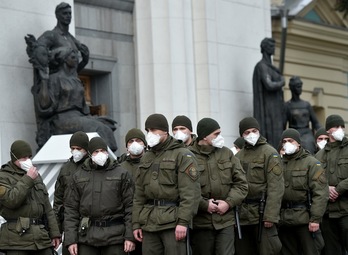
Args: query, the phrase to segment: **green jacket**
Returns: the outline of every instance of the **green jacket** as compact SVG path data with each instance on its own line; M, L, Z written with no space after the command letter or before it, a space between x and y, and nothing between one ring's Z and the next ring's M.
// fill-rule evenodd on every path
M109 159L104 167L96 166L91 159L87 159L78 171L73 175L65 205L64 223L65 235L65 242L66 246L75 243L81 243L93 246L104 246L118 244L122 244L124 239L134 241L131 225L131 215L133 192L133 183L132 178L128 171L119 166L117 161ZM108 223L116 223L105 227L101 227L97 225L96 221ZM84 232L82 227L85 228Z
M200 195L199 175L197 169L197 163L192 153L183 144L172 137L168 135L168 139L147 151L142 158L140 164L137 174L133 207L133 229L137 229L141 228L146 231L153 232L168 229L173 229L178 225L188 226L197 212ZM177 203L177 206L169 205L154 205L148 202L152 200L162 200L168 202Z
M283 169L280 157L276 150L272 146L267 143L265 138L261 136L254 147L246 142L244 148L239 151L236 156L239 158L246 173L249 189L248 194L245 201L243 201L240 211L240 221L241 225L249 225L258 224L259 220L259 201L263 192L265 193L266 201L263 218L263 221L267 221L275 223L278 223L281 203L284 192L284 188Z
M128 170L131 175L132 175L134 182L135 180L136 172L140 164L140 159L142 158L134 158L132 159L128 154L120 164L124 169Z
M60 234L53 209L49 201L48 193L45 185L40 175L34 180L29 177L24 170L19 168L11 161L1 167L0 174L0 215L5 218L8 222L1 225L0 234L0 250L41 250L52 246L51 239L56 237L60 237ZM44 220L44 214L46 214L47 223L46 230L44 224L29 224L29 219L35 219Z
M285 190L283 198L283 205L281 211L281 217L280 224L291 225L296 225L307 224L310 222L320 223L323 215L325 212L329 196L329 191L325 171L322 167L319 161L315 158L307 151L302 148L299 151L292 155L284 155L283 159L284 167L284 172ZM300 207L295 208L291 208L293 204ZM301 207L303 204L306 207ZM309 192L310 197L307 196Z
M72 157L61 167L60 171L55 184L54 198L53 209L57 217L57 221L61 232L63 232L64 207L64 203L67 189L68 189L69 183L71 182L72 176L77 170L79 166L81 166L88 156L86 155L84 158L79 161L75 163Z
M215 148L211 146L202 146L198 145L198 139L189 149L195 154L199 166L201 190L202 196L200 200L198 213L193 222L194 228L211 229L221 229L233 225L235 220L232 208L240 204L247 194L248 188L245 173L242 168L239 159L234 156L231 150L226 147L220 148ZM225 201L229 204L230 208L223 216L215 213L211 214L207 212L209 202L207 200L211 198Z
M328 202L328 212L330 218L339 218L348 215L348 150L348 140L345 136L342 141L338 141L331 143L327 143L324 149L320 150L315 156L321 163L325 171L327 178L329 186L335 186L337 191L339 195L338 199L334 202Z

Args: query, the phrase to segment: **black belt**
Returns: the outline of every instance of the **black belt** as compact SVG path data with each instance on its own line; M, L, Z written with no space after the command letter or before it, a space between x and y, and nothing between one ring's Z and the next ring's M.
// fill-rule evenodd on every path
M301 208L307 209L307 203L303 202L296 202L288 201L284 201L283 200L281 208L282 207L284 209Z
M177 202L172 201L168 201L161 199L150 199L148 200L147 200L146 204L150 205L159 206L177 206L180 204Z
M91 226L102 227L108 227L116 225L124 224L124 221L121 219L107 220L95 219L91 219Z
M29 224L32 225L44 225L44 221L41 219L34 218L30 218L29 220ZM6 219L6 222L9 223L17 223L18 221L18 219Z
M243 202L247 204L259 204L261 200L261 198L257 198L255 199L244 199Z

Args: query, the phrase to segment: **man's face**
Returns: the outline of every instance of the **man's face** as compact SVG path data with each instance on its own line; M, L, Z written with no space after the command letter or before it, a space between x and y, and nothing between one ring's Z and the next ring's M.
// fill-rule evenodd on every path
M148 128L148 132L150 132L156 135L158 135L156 134L160 135L160 143L164 142L167 138L168 134L167 132L162 130L150 128Z
M175 126L172 131L174 136L177 132L178 131L180 131L186 134L192 135L190 134L192 133L187 127L183 126Z
M300 144L295 140L291 138L284 138L282 141L282 145L283 147L285 143L288 142L296 146L297 147L296 151L298 151L300 147Z
M208 145L212 145L212 140L216 138L217 136L221 134L221 129L218 129L216 130L204 138L204 139L207 143Z
M57 12L56 17L58 21L64 25L69 25L71 23L72 15L71 9L70 7L66 7L68 8L61 9Z
M138 138L134 138L130 139L127 143L127 148L129 148L130 147L132 143L136 142L143 146L145 146L144 142L140 139Z
M329 136L327 135L322 135L318 136L318 137L316 141L317 143L320 142L324 140L328 141L329 140Z
M255 128L250 128L246 130L245 130L242 135L243 137L247 137L250 133L256 133L254 134L259 135L259 130Z

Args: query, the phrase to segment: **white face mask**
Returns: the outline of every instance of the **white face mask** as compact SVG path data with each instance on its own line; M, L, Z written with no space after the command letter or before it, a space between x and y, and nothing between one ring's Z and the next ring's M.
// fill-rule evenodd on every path
M337 141L342 141L345 135L343 130L342 128L338 128L336 131L332 132L332 134L333 138Z
M80 150L75 149L71 151L73 159L73 160L75 163L80 161L86 154L87 153L81 150Z
M317 142L318 147L321 149L323 149L327 143L327 140L322 140L319 142Z
M245 137L244 138L246 142L253 146L256 144L260 136L260 135L261 134L252 132L250 133Z
M217 136L217 137L212 140L212 146L219 148L222 148L224 145L224 138L220 135Z
M100 166L104 166L104 165L108 158L108 154L107 154L103 152L98 152L97 154L93 156L92 154L92 161L96 163L96 164Z
M128 150L130 154L137 156L141 154L144 150L144 146L140 144L139 143L134 141L129 147Z
M290 155L295 153L297 149L297 146L289 142L286 142L283 146L285 154Z
M238 151L234 145L231 149L234 155L235 155L239 152Z
M22 169L26 171L28 171L32 166L33 168L33 165L31 159L27 159L24 161L19 161L20 167Z
M174 137L175 139L183 141L184 143L188 140L189 136L189 134L187 134L179 130L175 133Z
M146 140L148 144L149 147L153 147L159 144L160 142L160 138L162 137L158 134L155 134L151 132L147 132L149 133L146 136Z

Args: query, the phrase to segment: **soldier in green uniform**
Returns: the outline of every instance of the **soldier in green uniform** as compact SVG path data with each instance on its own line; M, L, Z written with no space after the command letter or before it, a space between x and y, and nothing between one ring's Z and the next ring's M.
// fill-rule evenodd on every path
M178 115L173 119L172 124L172 131L174 138L175 138L184 142L186 146L189 146L193 144L197 137L196 135L192 133L193 129L192 128L192 123L190 119L186 116L182 115Z
M343 119L340 115L331 115L327 117L325 127L329 137L329 141L322 150L321 150L316 154L316 158L320 161L326 173L329 187L329 201L326 213L325 212L321 226L322 233L325 243L324 251L326 255L337 254L344 254L344 249L348 251L348 139L346 138L344 133L345 123Z
M52 255L53 246L56 250L60 243L60 233L54 212L50 203L47 190L45 185L35 166L31 163L32 150L30 146L27 142L20 140L16 140L11 146L10 152L11 160L6 164L1 167L0 176L0 215L7 221L1 225L0 232L0 250L6 252L7 255Z
M133 204L133 234L138 241L142 242L143 254L160 255L169 255L186 254L186 236L193 217L197 212L200 193L199 177L196 160L191 152L180 142L169 135L169 126L166 118L161 114L152 114L145 120L145 128L147 132L146 138L149 149L142 158L140 164L136 179L135 192Z
M208 118L203 118L198 122L197 129L198 138L189 149L195 154L199 166L201 191L202 196L199 202L199 209L197 215L193 218L192 246L193 254L208 255L215 255L234 254L235 249L234 244L234 227L235 221L233 212L233 208L241 203L247 194L248 187L245 174L237 157L235 157L230 149L224 146L224 141L219 124L214 119Z
M144 133L140 129L134 128L128 131L125 137L125 142L127 150L127 153L123 154L118 160L121 166L132 174L133 179L134 183L135 181L136 172L140 164L141 157L143 156L146 150L145 149L147 145ZM142 255L142 243L138 241L135 241L135 250L129 253L132 255Z
M77 171L78 167L81 166L84 161L88 156L87 152L89 139L86 133L79 131L72 135L69 142L72 155L70 159L64 164L60 170L55 186L53 208L56 214L58 223L61 233L63 232L64 208L64 203L67 189L70 182L73 174ZM70 255L69 251L65 246L63 241L62 255Z
M281 248L281 243L278 236L276 225L279 221L279 216L282 198L284 191L283 169L280 157L276 150L270 145L269 145L264 137L260 135L260 126L256 119L252 117L246 117L240 121L239 126L240 135L244 138L246 142L244 147L235 155L239 158L246 173L249 189L247 197L243 202L240 208L240 219L242 239L236 239L236 254L241 255L248 255L252 254L269 255L278 254Z
M320 255L324 243L319 226L322 220L322 217L325 211L329 196L328 186L325 172L319 161L301 146L300 134L296 129L289 128L282 133L282 145L285 153L283 157L284 169L285 190L282 203L279 232L279 237L282 243L282 247L281 254L286 255Z
M139 129L135 128L133 128L128 131L125 137L125 141L127 152L121 155L118 159L118 160L122 167L128 170L132 175L134 181L135 181L135 177L136 171L139 165L141 157L143 156L146 151L146 147L147 145L144 133Z
M68 248L71 255L84 254L115 255L123 255L133 250L135 246L133 239L131 221L132 213L133 183L131 175L128 171L120 167L117 161L109 158L105 141L99 137L94 137L89 141L88 149L90 156L73 176L65 203L64 223L65 237L65 243Z

